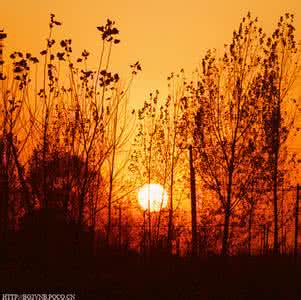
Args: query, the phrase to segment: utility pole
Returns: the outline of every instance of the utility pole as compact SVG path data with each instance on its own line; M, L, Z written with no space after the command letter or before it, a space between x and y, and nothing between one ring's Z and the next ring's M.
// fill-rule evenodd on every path
M297 257L298 255L298 243L299 225L299 192L301 189L301 188L298 183L296 189L296 197L295 214L295 233L294 250L294 256Z
M195 171L193 163L192 145L189 145L189 153L190 173L190 184L191 204L191 219L192 239L192 255L195 256L197 255L197 223L196 202L196 194L195 175Z

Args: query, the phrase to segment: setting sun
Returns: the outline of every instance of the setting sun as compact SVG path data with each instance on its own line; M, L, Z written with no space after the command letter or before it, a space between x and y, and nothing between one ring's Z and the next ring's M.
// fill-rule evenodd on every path
M138 190L138 201L140 205L143 209L148 210L148 209L150 205L150 211L160 211L161 208L165 208L167 206L168 198L167 192L164 189L160 184L146 184ZM148 198L150 202L149 204L148 202Z

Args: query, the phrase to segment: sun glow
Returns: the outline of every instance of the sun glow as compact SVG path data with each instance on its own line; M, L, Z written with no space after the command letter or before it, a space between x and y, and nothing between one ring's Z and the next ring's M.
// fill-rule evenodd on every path
M150 207L150 211L160 211L160 209L167 207L168 197L167 193L164 189L160 184L146 184L140 188L138 192L138 201L140 205L143 209L148 210Z

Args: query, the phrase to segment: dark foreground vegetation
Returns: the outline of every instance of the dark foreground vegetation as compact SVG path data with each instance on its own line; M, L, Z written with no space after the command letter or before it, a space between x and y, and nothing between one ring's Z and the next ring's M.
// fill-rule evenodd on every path
M301 268L301 262L285 256L278 257L266 256L255 257L241 256L224 258L217 256L202 258L191 258L164 256L155 256L146 258L134 253L125 253L121 254L110 249L101 249L97 255L81 256L71 262L68 256L63 259L56 257L43 257L40 262L36 257L34 261L23 258L23 251L19 251L18 262L15 255L1 263L0 275L1 282L0 287L2 292L15 293L65 293L76 294L76 299L299 299L301 288L300 284Z

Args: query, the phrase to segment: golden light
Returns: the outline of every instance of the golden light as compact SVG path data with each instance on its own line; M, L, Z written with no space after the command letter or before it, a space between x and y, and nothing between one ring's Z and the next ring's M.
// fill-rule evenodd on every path
M140 205L143 209L148 210L150 207L150 211L160 211L161 208L165 208L167 206L168 200L168 196L162 185L158 184L146 184L140 188L138 192L138 201Z

